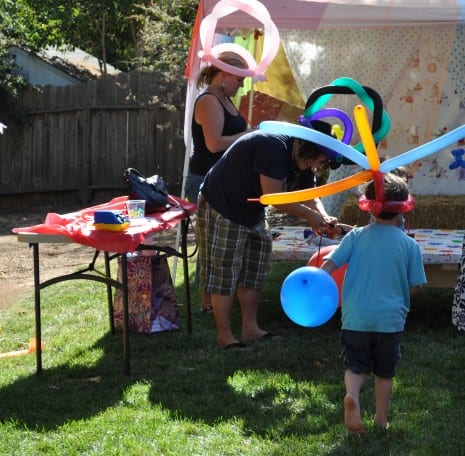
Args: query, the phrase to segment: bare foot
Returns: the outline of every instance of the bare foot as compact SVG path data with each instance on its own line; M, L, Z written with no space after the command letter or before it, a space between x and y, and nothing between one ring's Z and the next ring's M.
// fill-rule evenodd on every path
M364 428L361 419L360 412L360 408L358 403L351 394L346 394L344 401L344 422L346 427L352 434L359 435L364 432Z

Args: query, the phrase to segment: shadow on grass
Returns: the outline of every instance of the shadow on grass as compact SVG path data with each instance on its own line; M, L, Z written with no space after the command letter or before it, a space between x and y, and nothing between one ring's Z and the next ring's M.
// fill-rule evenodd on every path
M423 328L438 329L449 328L452 326L451 321L451 311L453 300L453 289L441 288L424 288L411 298L411 309L408 316L406 329L418 329Z
M322 432L326 422L333 422L342 411L332 405L339 402L341 391L341 368L338 343L337 322L320 329L297 328L285 319L279 307L274 303L264 323L266 327L285 336L283 340L270 340L254 344L246 350L225 351L214 345L213 321L211 316L194 316L194 335L190 336L181 332L170 332L151 335L131 334L131 377L122 374L122 341L119 333L115 338L107 334L81 353L74 353L66 364L52 366L45 350L43 354L44 371L40 377L35 374L35 359L27 361L34 364L34 372L0 389L0 419L33 429L52 430L70 421L87 419L103 412L109 408L127 405L127 394L134 385L149 385L148 402L150 407L159 407L182 419L199 421L211 425L220 421L242 419L246 431L264 435L275 428L277 422L281 422L282 432L299 435ZM91 365L84 361L86 353L94 350L100 354ZM323 421L310 419L314 415L326 417ZM237 311L234 319L240 318Z
M13 421L19 427L34 429L54 430L67 422L95 417L110 408L131 407L131 394L137 394L137 385L147 386L147 404L149 408L159 408L178 419L214 425L226 421L241 420L246 433L264 436L293 436L300 437L330 432L335 426L341 433L342 427L343 370L339 341L340 311L326 324L317 328L301 328L289 321L283 313L275 295L265 293L268 302L263 305L263 327L285 337L281 340L272 340L254 344L246 350L224 351L214 346L215 333L212 316L194 314L194 334L190 336L181 332L172 332L149 335L131 334L131 377L122 374L122 341L119 333L116 337L106 334L92 346L69 356L67 364L50 366L50 359L44 351L44 373L39 377L34 373L18 379L0 390L0 421ZM414 298L408 327L412 342L421 334L425 327L440 329L450 325L450 311L449 293L442 291L430 293L426 291ZM398 430L394 428L389 435L407 443L416 430ZM426 415L420 420L427 430L435 427L435 417ZM418 391L405 388L404 393L412 396L412 401L420 410ZM99 354L92 363L86 362L86 352L95 350ZM412 345L406 357L412 361L419 349ZM372 403L373 389L368 386L365 393L368 402ZM234 312L234 326L238 329L240 316L237 307ZM411 374L407 364L399 376L409 378ZM362 443L349 441L349 449L358 449ZM436 412L445 417L446 412L439 403ZM427 394L427 384L421 394ZM363 441L371 442L372 435ZM424 347L424 340L417 345ZM438 354L443 347L439 345Z
M52 429L70 420L88 418L117 403L121 400L124 389L133 382L132 378L124 377L118 366L122 365L122 344L108 333L98 343L89 349L103 349L105 353L94 366L81 366L77 358L75 366L67 364L49 367L47 349L42 353L43 371L41 375L35 374L35 355L30 355L29 361L33 366L31 375L19 378L13 383L0 390L0 417L1 421L11 420L25 425L31 428L39 428Z

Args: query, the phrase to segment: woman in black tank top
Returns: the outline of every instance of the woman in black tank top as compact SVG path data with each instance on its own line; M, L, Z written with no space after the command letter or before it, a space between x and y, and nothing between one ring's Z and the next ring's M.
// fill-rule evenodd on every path
M196 203L201 183L209 170L218 160L226 150L234 141L247 132L247 123L232 102L231 99L243 85L244 78L226 72L210 64L202 70L197 81L197 88L205 88L204 92L199 95L195 103L192 121L192 130L193 150L189 162L189 167L185 185L185 193L188 200ZM232 52L224 52L217 57L228 65L247 70L247 64L242 57ZM201 292L201 310L208 313L212 311L209 296Z

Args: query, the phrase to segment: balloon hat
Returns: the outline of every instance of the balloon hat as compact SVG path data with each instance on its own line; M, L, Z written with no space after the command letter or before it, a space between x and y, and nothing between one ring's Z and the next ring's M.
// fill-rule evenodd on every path
M305 115L299 117L299 124L308 128L315 129L315 123L319 121L323 118L327 118L332 117L337 118L343 122L343 134L341 140L344 144L349 144L352 137L353 127L351 119L344 111L333 108L329 108L327 109L322 109L309 117L305 117ZM342 163L344 156L333 150L320 145L320 149L330 158L330 169L337 169ZM331 130L326 134L331 135Z
M252 77L253 81L266 81L264 73L275 57L279 49L280 39L278 30L271 18L267 9L262 3L257 0L221 0L214 7L211 13L202 20L200 27L200 38L203 49L198 54L202 62L213 65L223 71L241 77ZM263 47L262 58L258 65L253 56L243 47L237 44L231 43L224 43L213 46L213 41L216 27L219 19L237 11L242 11L263 23L264 29L264 43ZM218 57L222 52L233 52L239 55L246 61L248 69L241 69L221 61Z
M332 125L332 129L338 139L345 144L349 145L351 141L353 132L353 125L351 119L344 111L334 108L323 108L334 94L355 95L373 112L373 132L374 138L378 141L384 138L387 134L390 128L390 120L388 114L383 108L383 103L379 94L373 89L369 87L363 86L353 79L345 77L332 81L329 85L321 87L312 92L307 100L304 113L299 119L299 124L313 129L313 121L328 118L334 118L339 120L343 126L337 123ZM324 148L325 153L331 158L330 168L334 170L343 164L354 164L354 162L345 158L343 155L333 150ZM360 152L364 153L363 143L361 142L353 147Z
M326 115L330 116L332 110L328 109L322 109L334 94L350 94L358 96L359 100L373 113L373 135L375 142L379 142L386 136L390 129L391 123L388 113L384 110L382 99L377 91L371 88L362 85L354 79L346 77L341 77L331 82L329 85L318 88L311 94L307 101L304 114L304 117L311 118L312 116L319 115L318 119ZM360 152L365 152L363 142L360 142L353 147ZM333 117L338 117L342 120L337 114Z
M415 201L409 193L408 199L404 201L385 201L384 182L384 174L379 170L381 163L376 148L373 135L371 134L365 109L361 105L357 105L354 109L354 114L356 122L367 156L370 167L373 172L373 180L375 192L375 200L368 199L362 195L359 199L359 209L366 211L371 211L376 217L383 211L403 213L411 211L415 206Z
M376 133L372 134L367 118L364 106L358 104L354 109L354 116L366 155L359 152L356 148L325 134L303 126L286 122L266 121L260 123L259 128L264 132L291 136L315 143L328 148L350 160L364 169L351 176L317 187L296 191L261 195L257 200L264 205L275 205L300 202L330 195L347 190L372 180L379 183L375 202L362 198L359 204L362 210L368 210L377 212L381 209L392 212L406 212L413 209L414 201L411 197L406 201L402 202L384 201L384 186L381 187L383 173L389 172L397 168L417 161L465 138L465 124L425 144L380 163L375 143ZM309 117L313 114L307 115L303 117Z
M375 191L375 199L369 199L363 195L359 197L358 206L361 210L371 212L376 217L383 212L404 213L411 211L415 208L415 201L411 194L409 194L407 200L401 201L395 201L385 200L384 183L384 174L378 171L373 171L373 179Z
M376 215L385 210L392 212L406 212L413 209L415 201L411 197L406 201L384 201L384 185L383 174L380 169L381 165L372 133L369 126L365 108L361 104L354 107L354 115L364 148L366 156L338 140L306 127L281 122L265 121L260 124L260 128L268 132L286 134L302 139L324 145L327 149L332 149L363 167L367 171L362 171L344 179L318 187L291 192L262 195L258 200L263 204L282 204L302 201L328 195L352 188L373 179L375 184L376 200L361 199L360 204L361 209L371 211Z

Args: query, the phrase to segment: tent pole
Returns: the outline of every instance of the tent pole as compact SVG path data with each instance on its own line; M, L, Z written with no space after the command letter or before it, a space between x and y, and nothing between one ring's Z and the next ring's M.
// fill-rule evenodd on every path
M252 78L249 94L249 101L247 119L247 128L251 129L252 123L253 104L254 98L254 82ZM253 53L254 59L256 56L256 47L255 38L252 45L253 47Z
M188 170L189 161L192 145L192 139L191 124L193 112L193 107L197 93L197 91L194 78L190 78L188 82L188 87L187 92L185 114L184 128L185 134L185 142L186 150L184 158L183 172L182 179L181 198L185 199L185 186ZM179 224L177 230L175 245L176 250L179 249L181 234L181 224ZM177 257L175 256L173 260L172 274L175 281L177 269Z
M254 83L253 78L251 82L251 87L249 93L249 103L248 110L247 127L250 128L252 127L253 106L254 98ZM260 32L257 28L254 31L254 38L252 44L253 48L252 50L252 54L256 62L257 47L257 44L258 38L264 33Z

